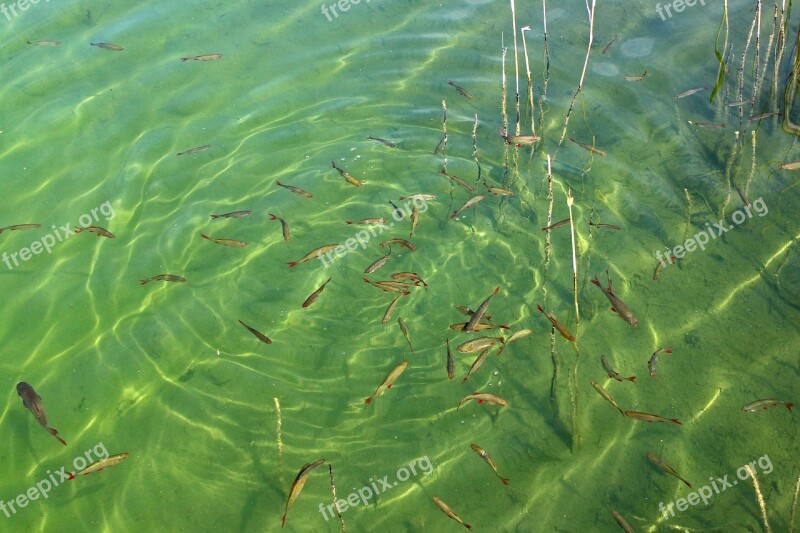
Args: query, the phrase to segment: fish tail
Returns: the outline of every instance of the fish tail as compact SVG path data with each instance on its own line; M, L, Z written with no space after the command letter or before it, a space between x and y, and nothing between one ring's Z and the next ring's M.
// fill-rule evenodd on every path
M670 421L676 424L681 425L683 424L677 419L673 418L674 419L670 419Z
M268 213L270 216L271 217L270 220L276 220L279 218L273 214L269 213Z
M594 279L591 280L592 283L596 285L602 289L602 286L597 276L595 276Z
M201 237L205 239L212 240L206 235L201 233Z
M332 166L333 168L337 168L335 163L336 162L332 161Z
M634 376L629 376L631 377L625 378L625 379L631 382L635 382L636 378L635 374Z
M63 439L58 436L58 432L55 428L47 427L47 430L62 444L66 446L67 444Z
M786 405L787 409L791 412L792 406L793 408L793 403L787 403Z
M297 265L298 263L299 262L291 261L293 262L289 262L288 265L291 268Z
M373 398L372 396L369 397L365 399L365 404L368 405L372 402Z
M504 485L508 485L509 483L509 479L507 478L501 478L501 480Z
M144 285L149 281L145 279L144 279L142 280L140 280L140 285Z
M664 353L671 354L672 352L671 348L670 347L666 347L665 349L664 347Z
M219 215L215 215L213 214L211 215L210 215L212 219L216 219L219 218Z
M180 61L184 62L190 59L189 57L184 57L179 59L182 60Z

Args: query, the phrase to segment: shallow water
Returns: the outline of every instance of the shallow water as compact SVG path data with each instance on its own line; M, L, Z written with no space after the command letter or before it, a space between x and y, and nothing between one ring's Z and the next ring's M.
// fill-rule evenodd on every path
M48 494L0 516L3 531L278 531L292 482L303 465L322 458L333 467L338 498L378 491L341 513L349 531L460 530L430 499L437 495L477 531L618 531L610 511L617 509L636 530L753 531L763 527L752 483L735 477L741 465L753 461L773 531L788 530L798 469L796 415L781 406L750 414L741 407L762 397L797 402L800 290L797 176L777 166L798 159L795 141L773 117L760 122L754 150L748 117L781 102L791 51L787 46L774 100L768 72L759 104L736 108L736 73L753 14L753 2L729 2L733 64L720 97L710 105L708 89L677 100L672 95L717 81L714 41L723 8L698 4L661 21L651 3L600 3L586 77L561 140L565 117L581 76L590 28L582 2L547 7L549 70L545 86L542 4L517 5L517 30L525 30L535 100L536 148L507 146L501 139L502 33L505 37L509 128L515 130L513 29L509 4L483 1L429 3L385 0L358 3L328 19L317 2L105 4L63 1L38 3L0 20L3 85L0 146L4 167L0 227L36 222L41 228L0 232L3 355L0 376L7 385L0 497L6 505L63 467L67 473L108 454L129 453L127 460L99 473L53 484ZM477 306L499 285L488 311L496 323L534 332L491 357L464 383L475 354L456 355L456 379L447 380L445 339L455 348L472 336L447 327L465 319L453 306ZM423 204L412 240L417 252L394 246L388 264L367 278L377 282L398 271L417 271L429 287L412 289L385 326L380 320L394 296L363 283L365 268L388 251L380 241L409 237L410 221L393 221L389 200L410 211L399 197L418 193L437 195ZM287 517L286 531L338 531L327 466L313 470ZM658 508L693 492L648 462L647 452L660 456L698 490L726 476L734 485L666 520ZM656 256L721 221L733 228L654 275ZM548 244L547 154L552 157L553 223L568 217L567 191L572 191L580 324L573 300L573 256L569 225L553 230ZM14 386L24 380L34 386L67 447L60 446L23 407ZM640 323L635 329L608 310L609 302L590 280L606 272ZM286 266L319 246L358 237L365 243L327 265L317 260ZM677 417L683 424L643 422L621 416L591 388L590 379L600 383L624 409ZM516 194L487 197L451 221L450 215L482 190L473 147L486 182ZM531 134L522 35L518 33L522 134ZM393 387L364 407L388 372L404 359L410 363ZM552 331L538 303L579 337L575 347ZM458 401L476 390L507 399L508 407ZM383 233L343 222L385 216L393 225ZM485 449L509 483L506 488L472 449L473 442ZM603 353L622 376L637 375L636 383L609 380L599 361ZM116 238L68 233L66 225L106 227ZM760 39L762 66L772 22L772 6L765 6ZM648 376L647 359L666 345L655 378ZM442 168L477 188L471 194L438 173ZM365 184L354 188L330 166L333 161ZM164 273L183 276L186 283L138 281ZM240 248L217 245L199 235L248 242ZM329 276L332 280L312 306L300 306ZM213 220L209 215L252 209L248 217ZM433 155L443 132L443 99L447 108L445 151ZM219 61L183 61L179 58L221 52ZM292 232L288 243L270 213L286 220ZM399 316L409 325L413 354L396 323ZM257 340L239 320L270 336L270 346ZM752 90L752 62L745 68L744 97ZM310 199L275 185L277 181L309 191ZM734 181L754 204L747 216ZM606 151L594 156L568 137ZM27 41L60 40L60 46L31 46ZM122 52L89 45L93 41L120 45ZM724 128L696 127L686 121L726 124ZM35 241L51 250L26 255ZM623 227L618 230L590 227L589 221ZM473 98L461 96L447 81L463 87ZM394 140L394 149L366 136Z

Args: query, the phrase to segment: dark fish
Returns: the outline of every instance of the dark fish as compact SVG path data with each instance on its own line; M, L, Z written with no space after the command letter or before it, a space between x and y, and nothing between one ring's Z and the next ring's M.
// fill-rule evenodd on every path
M397 244L406 248L415 253L416 249L412 243L404 239L394 238L380 243L380 247L383 247L388 244Z
M489 304L493 298L499 291L499 286L495 288L495 289L491 295L484 300L475 312L467 323L464 329L465 332L469 332L473 331L476 325L480 322L484 315Z
M196 147L176 154L177 156L188 155L195 153L201 152L209 149L212 145L208 144L210 145L205 145Z
M601 53L603 55L605 55L613 44L617 41L618 37L618 35L615 35L615 36L605 47Z
M182 62L190 60L201 61L210 61L219 59L223 57L223 54L219 53L215 53L209 54L200 55L189 57L184 57L180 58Z
M364 184L358 180L346 171L336 165L334 161L332 161L332 167L337 170L344 179L349 183L355 186L360 187Z
M608 286L604 288L601 284L596 275L592 282L592 283L598 286L603 292L612 304L612 311L616 312L618 316L633 326L638 326L639 322L634 316L632 312L628 307L616 294L613 288L611 279L607 272L607 278Z
M653 464L658 467L665 472L675 477L683 482L691 489L693 487L690 483L677 473L677 471L669 465L663 462L661 458L657 457L650 453L646 454L648 460Z
M290 241L290 231L287 222L283 219L273 214L269 213L271 220L276 220L280 221L282 227L282 231L283 237L285 241Z
M553 224L549 226L541 228L544 231L552 230L565 225L569 223L571 219L567 218Z
M324 459L320 459L312 463L308 463L303 466L296 477L292 485L288 499L286 504L285 511L282 517L282 527L284 527L288 512L292 505L299 495L306 482L311 471L316 468L324 464Z
M598 149L591 145L586 144L578 141L571 137L570 136L569 140L582 147L591 153L602 156L606 156L607 154L606 152Z
M448 81L448 85L450 85L456 89L459 93L460 94L468 99L473 99L473 96L469 94L466 90L459 86L454 84L452 81Z
M75 228L74 233L80 233L86 231L92 233L96 233L99 238L101 236L112 239L115 238L114 234L103 228L95 226L90 226L86 228L81 228L79 227Z
M369 274L374 272L380 268L384 266L389 259L391 255L392 251L390 246L389 248L389 252L385 255L375 261L369 266L367 268L364 272L365 274Z
M302 303L302 308L306 308L312 304L319 296L325 288L327 284L331 281L332 277L329 277L327 281L325 282L305 300L303 304Z
M296 194L303 196L307 198L312 198L313 195L300 188L291 185L287 185L280 182L281 181L276 181L276 185L287 189Z
M0 229L0 234L4 231L27 230L37 229L41 227L41 224L19 224L1 228Z
M48 426L47 417L41 402L41 398L28 383L22 381L17 384L16 388L18 395L22 398L24 406L32 413L40 424L63 445L68 444L58 436L58 431Z
M91 46L95 46L113 51L122 51L125 49L117 45L109 43L99 42L101 43L90 43Z
M239 240L229 239L216 238L212 238L204 234L201 234L201 237L210 241L216 244L233 247L245 247L248 243Z
M367 140L372 140L380 142L386 146L393 148L397 147L396 143L390 140L375 137L371 136L367 136Z
M259 331L249 326L240 320L239 319L239 323L241 324L256 337L263 342L267 344L272 344L272 340L265 335Z
M181 282L186 282L185 278L176 275L166 274L160 274L146 279L140 280L140 284L143 285L151 281L158 281Z
M210 215L212 219L227 218L240 218L252 214L252 210L241 210L243 211L238 211L222 214L216 215L218 214L212 214Z

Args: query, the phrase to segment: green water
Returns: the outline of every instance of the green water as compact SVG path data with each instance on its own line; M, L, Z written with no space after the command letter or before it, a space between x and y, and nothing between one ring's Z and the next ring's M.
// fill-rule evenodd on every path
M6 505L57 470L81 468L80 457L130 453L125 462L98 473L61 483L0 520L1 531L278 531L293 479L304 464L323 458L332 465L339 499L373 485L380 494L341 513L348 531L462 531L431 502L437 495L477 531L619 531L610 511L618 509L636 531L760 531L763 526L752 483L744 480L665 521L657 506L688 497L691 489L647 462L646 453L658 455L698 489L754 460L772 531L787 531L798 472L796 415L779 406L753 414L740 408L762 397L798 403L800 288L797 171L776 171L778 164L799 159L795 141L774 118L761 122L755 147L734 137L750 138L749 114L771 110L770 73L756 110L747 105L739 123L735 79L755 2L729 2L733 63L721 98L709 105L709 90L678 100L673 95L717 80L714 40L722 13L719 3L689 7L662 22L651 2L600 2L583 92L572 111L564 143L559 145L566 113L580 78L590 32L585 5L578 1L547 5L549 73L545 90L541 3L517 3L517 28L525 27L536 102L537 149L507 147L501 140L501 32L507 40L508 120L515 126L511 7L505 2L372 0L327 19L318 2L249 2L91 3L53 0L0 16L2 95L0 110L0 227L36 222L40 229L1 232L2 343L0 375L9 392L2 418L0 497ZM388 251L379 241L410 237L407 219L327 266L314 259L290 269L286 264L325 244L344 243L361 229L343 221L393 216L388 201L416 193L432 194L411 240L417 252L394 246L388 264L368 278L385 281L393 271L417 271L430 287L412 289L385 326L380 319L394 296L363 283L365 268ZM453 306L477 306L498 286L488 314L514 331L533 330L462 382L476 354L456 356L456 379L447 379L445 339L455 347L474 335L447 328L465 319ZM287 516L286 531L341 531L340 520L318 510L333 503L327 466L314 470ZM753 216L653 277L657 253L744 209L728 177L746 188ZM549 247L544 239L548 210L547 153L553 158L553 223L568 217L567 189L573 194L580 322L576 327L570 226L553 230ZM23 407L14 385L30 382L68 447L59 445ZM604 295L589 282L606 271L641 324L635 328L614 316ZM473 156L472 124L477 113L477 158L488 185L513 190L511 198L490 195L452 221L449 215L482 188ZM642 422L621 416L590 387L590 379L602 384L623 408L678 418L683 424ZM402 359L410 363L395 385L364 409L364 400ZM536 304L555 314L578 338L577 349L552 331ZM530 134L522 34L518 34L523 133ZM506 407L458 401L476 390L507 399ZM113 231L115 239L63 232L86 222ZM599 362L603 353L623 376L637 375L636 383L609 380ZM470 446L484 447L509 483L506 488ZM674 352L659 358L657 379L647 376L650 353L666 345ZM765 4L760 43L763 64L773 9ZM442 136L442 100L446 100L448 141L444 155L432 153ZM796 29L796 11L778 84L782 92ZM470 194L437 172L442 166L478 189ZM356 189L331 168L332 160L365 183ZM52 242L50 253L20 256L33 242ZM246 248L219 246L201 236L247 241ZM566 138L592 142L609 155L592 155ZM186 283L138 281L164 273L185 277ZM268 212L286 219L292 232L288 243ZM209 215L252 209L250 217L212 220ZM301 303L329 277L333 279L312 306ZM273 339L267 346L239 325L240 320ZM745 99L752 88L752 43L745 72ZM180 61L181 57L221 53L219 61ZM304 188L311 200L275 185L276 181ZM588 220L621 226L621 231L590 228ZM395 321L408 323L413 354ZM396 149L365 139L368 135L394 140ZM727 124L721 128L695 128L686 121ZM61 46L33 46L25 41L60 40ZM89 42L114 43L124 51L89 46ZM463 98L447 81L463 86L474 98ZM554 352L560 368L552 390ZM207 151L175 156L205 144Z

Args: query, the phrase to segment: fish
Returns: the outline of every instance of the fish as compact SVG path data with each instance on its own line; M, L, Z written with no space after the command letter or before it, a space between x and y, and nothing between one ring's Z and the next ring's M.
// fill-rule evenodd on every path
M327 281L326 281L306 299L303 303L301 307L306 308L310 306L319 296L325 288L330 281L331 281L332 277L329 277Z
M451 508L444 502L440 499L437 496L432 497L435 504L446 514L451 518L468 529L472 529L471 525L465 522L453 512Z
M274 214L268 213L271 218L269 220L276 220L280 221L282 229L282 234L285 241L289 241L291 237L289 227L287 222L282 218L278 217Z
M0 234L4 231L29 230L41 228L41 224L19 224L1 228L0 229Z
M252 214L252 210L242 210L223 214L212 214L209 216L213 219L226 218L241 218L248 215Z
M465 182L456 176L446 173L443 168L439 173L447 177L454 183L460 186L468 191L472 193L476 192L476 189L471 185Z
M398 272L394 273L390 276L393 279L400 281L408 281L412 283L416 286L422 285L427 291L428 284L415 272Z
M113 51L122 51L125 49L115 44L107 43L103 42L95 43L93 42L89 45Z
M738 185L734 184L734 186L743 203L746 207L751 207L752 204L746 196L744 192L740 189Z
M362 219L358 221L345 221L345 225L384 225L389 220L384 217L378 217L376 218L370 218Z
M653 276L653 281L657 281L661 274L663 270L663 266L664 266L662 261L658 261L655 268ZM670 264L674 264L678 261L676 256L672 256L671 258L667 258L667 262Z
M411 228L409 236L413 238L414 231L418 223L419 219L419 208L415 205L412 210L411 217Z
M655 456L651 453L647 453L646 456L649 461L653 464L658 467L665 472L675 477L680 480L685 484L691 489L692 485L686 480L677 473L672 467L665 463L659 458Z
M564 338L571 342L576 342L576 338L570 333L566 327L559 323L555 317L551 314L545 312L541 306L537 304L537 309L548 318L548 319Z
M176 153L177 156L188 155L208 150L208 149L213 146L209 144L210 145L204 145L189 149L184 151L177 154Z
M467 375L462 382L466 382L482 365L488 356L489 352L489 347L483 349L479 355L473 363Z
M32 41L26 40L27 44L31 45L44 46L57 46L61 45L61 42L57 41L49 40Z
M634 316L632 312L628 307L616 294L613 288L611 278L606 271L608 286L604 288L601 284L596 275L592 282L592 283L598 286L603 292L612 304L612 310L622 319L633 326L638 326L639 322Z
M74 479L77 475L83 476L104 470L104 469L115 465L121 462L130 455L127 453L120 453L95 462L89 465L76 473L70 473L68 479Z
M478 445L472 442L471 447L473 451L474 451L482 458L487 462L494 472L504 485L508 485L509 479L501 476L494 462L487 452Z
M669 354L673 353L670 348L666 347L655 351L651 356L651 357L648 361L648 368L650 376L654 378L656 377L656 364L659 354L662 352Z
M272 344L272 340L262 333L261 332L239 320L239 323L245 327L249 331L257 338L266 344Z
M618 410L622 415L624 412L606 390L599 384L593 380L590 380L590 382L593 387L601 396Z
M633 529L621 515L617 510L613 510L612 515L617 522L623 530L627 533L634 533Z
M570 136L569 140L582 147L591 153L602 156L607 156L607 152L598 149L591 145L586 144L578 141L571 137Z
M219 59L223 57L223 53L214 53L212 54L207 54L188 57L183 57L179 59L183 62L190 60L199 61L210 61Z
M499 291L499 286L495 288L492 294L483 301L467 323L464 329L465 332L470 332L474 330L475 325L479 323L483 317L485 313L488 306L493 298Z
M433 153L434 156L438 155L438 154L442 147L445 143L447 138L447 134L445 133L440 140L434 150Z
M408 328L404 321L402 317L398 317L398 323L401 331L407 341L412 352L414 352L413 346L411 342Z
M614 230L622 230L623 228L619 226L610 224L596 223L589 221L589 225L598 228L602 228Z
M201 233L201 237L210 241L216 244L233 247L244 247L248 245L248 243L239 240L229 239L212 238L206 235Z
M399 300L404 294L399 294L390 304L387 308L382 319L381 323L386 324L390 320Z
M289 262L288 265L291 268L298 264L306 262L313 258L320 256L339 247L339 244L334 243L321 246L311 251L301 258L296 261Z
M364 274L370 274L374 272L384 266L390 257L392 252L391 247L389 247L389 252L385 255L376 260L370 265L365 269Z
M455 88L459 94L460 94L468 99L473 99L473 96L469 94L466 90L459 86L454 84L452 81L448 81L448 85L450 85Z
M462 404L470 400L476 400L480 404L485 402L490 405L494 405L507 406L508 402L501 398L491 394L487 393L474 392L464 398L459 402L457 410L459 409Z
M640 81L645 78L647 74L647 70L645 70L642 75L634 76L626 76L623 78L627 81Z
M455 374L454 373L455 368L454 361L449 342L449 338L446 339L447 357L447 362L446 366L448 377L450 380L454 379Z
M635 411L624 411L623 415L627 417L648 422L648 423L655 422L672 422L679 425L683 425L678 419L674 418L668 418L662 417L658 415Z
M83 228L77 227L74 229L74 233L80 233L85 231L93 233L96 233L99 238L100 236L112 239L116 237L114 234L103 228L95 226L88 226L90 227Z
M778 112L764 112L766 113L757 114L749 117L749 120L752 121L760 120L771 116L778 116L778 117L782 116L782 113Z
M570 219L566 218L549 226L541 228L542 231L545 231L552 230L570 223Z
M517 194L512 191L496 187L490 186L487 183L484 178L483 184L487 191L488 192L497 196L512 196Z
M186 282L186 279L180 276L169 274L161 274L145 279L139 281L142 286L151 281L156 281L181 282Z
M306 482L311 471L325 463L324 459L320 459L312 463L307 463L301 468L292 485L288 499L285 507L285 511L282 517L282 528L285 524L288 512L292 505L299 495Z
M365 408L376 398L380 396L386 390L391 388L394 382L404 371L408 365L408 361L403 359L397 366L393 368L377 388L373 395L365 399Z
M624 380L632 382L635 382L636 376L634 375L624 378L619 375L611 366L605 355L601 355L601 363L609 378L615 379L621 382Z
M709 90L711 88L708 86L702 86L704 87L700 87L693 89L688 90L675 95L672 97L677 99L686 97L701 91L705 90Z
M529 335L533 332L527 328L522 330L518 331L513 334L506 340L505 344L507 345L519 339ZM508 329L507 326L501 326L499 327Z
M380 243L380 247L384 247L386 245L393 244L397 244L408 249L412 252L416 252L416 249L412 243L406 240L398 238L394 238Z
M697 127L706 128L725 128L726 124L724 123L718 123L698 122L694 122L690 120L686 120L689 124Z
M276 181L276 185L285 188L290 191L296 194L303 196L307 198L313 198L313 195L302 189L298 187L281 183L280 181Z
M414 195L403 196L399 197L399 200L407 200L414 201L418 200L423 201L430 201L436 199L436 195L428 194L412 194Z
M333 160L332 163L332 167L337 170L344 179L349 183L355 186L360 187L364 184L355 178L350 174L344 170L339 167L338 168Z
M56 429L49 427L46 414L43 407L40 396L35 391L32 386L22 380L16 385L16 389L23 402L24 407L31 411L31 412L39 423L44 428L63 445L68 444L57 434L59 433Z
M615 35L615 36L605 47L601 53L603 55L605 55L613 44L618 40L618 35Z
M405 212L390 200L389 201L388 201L393 208L394 210L394 217L397 221L401 221L405 219Z
M495 345L500 341L501 345L504 341L503 337L482 337L461 343L457 348L458 353L473 353Z
M507 329L509 328L506 326L500 326L492 324L487 323L482 321L481 323L475 325L473 331L476 332L487 330L502 328ZM451 324L449 328L456 331L463 331L467 324L465 321L461 323Z
M536 135L509 135L505 129L500 126L500 136L505 140L507 144L511 145L515 145L518 147L525 145L531 145L540 140L540 137Z
M371 136L367 136L367 139L377 141L385 145L386 146L393 148L397 147L397 143L393 141L385 139L375 137Z
M785 405L790 412L794 404L783 401L774 399L760 399L762 400L757 400L746 405L742 409L743 411L750 412L755 412L761 410L765 410L772 406Z
M406 295L410 294L409 287L408 285L400 282L392 281L379 281L375 282L371 281L366 278L363 278L364 282L374 286L374 287L379 288L385 292L392 292L399 293L402 295Z

